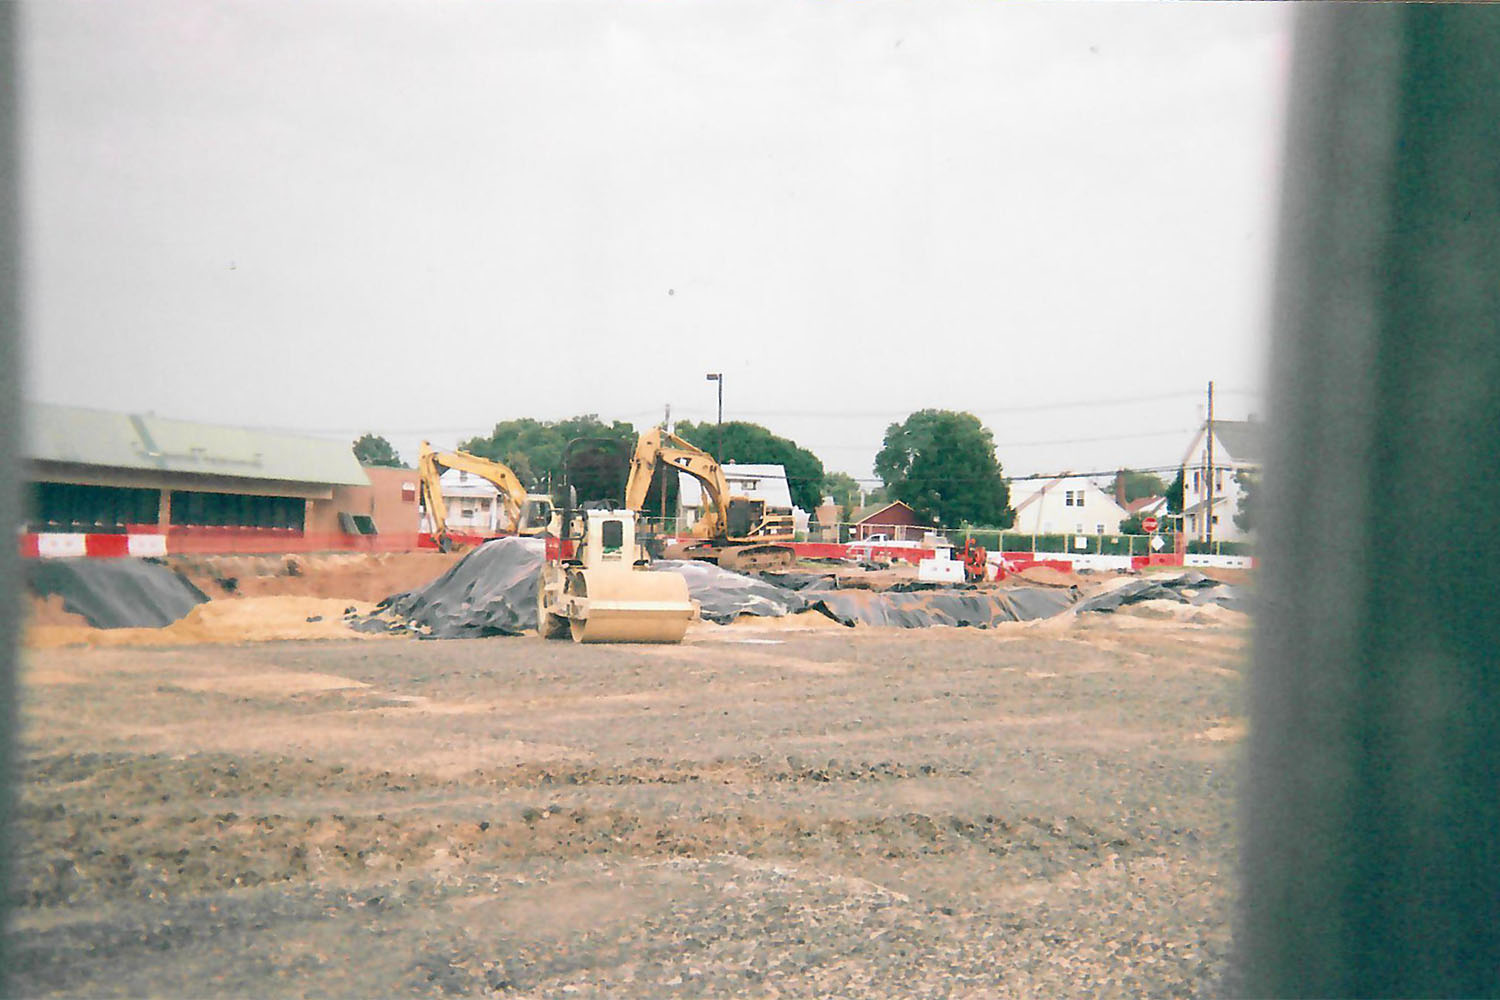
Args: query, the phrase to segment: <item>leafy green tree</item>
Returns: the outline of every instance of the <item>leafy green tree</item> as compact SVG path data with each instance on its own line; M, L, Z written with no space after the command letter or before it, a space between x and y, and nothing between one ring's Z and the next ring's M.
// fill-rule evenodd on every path
M843 472L826 473L824 484L824 494L831 497L840 510L842 520L847 520L850 513L860 505L860 487L858 481L848 474Z
M405 467L401 457L388 440L381 436L370 433L365 433L353 443L353 451L356 458L363 466Z
M1167 487L1165 482L1158 476L1152 473L1128 469L1122 469L1117 476L1123 480L1123 491L1126 502L1144 498L1163 495Z
M778 464L785 468L793 504L810 513L820 505L825 489L825 472L822 462L810 451L758 424L741 421L728 421L721 426L715 423L683 421L676 425L675 434L711 454L719 463Z
M943 527L966 523L1005 528L1012 525L1015 515L1009 504L1009 486L1005 483L991 433L974 415L964 412L928 409L911 414L903 423L889 425L874 467L886 485L891 498L907 503L918 515Z
M1182 514L1184 507L1185 481L1185 469L1180 467L1175 478L1168 488L1165 494L1167 511L1171 514Z
M1252 530L1257 510L1257 502L1255 496L1259 483L1259 472L1250 470L1242 470L1235 473L1235 480L1239 488L1236 510L1233 516L1234 523L1240 530L1248 532Z
M636 431L631 424L619 420L606 424L592 413L555 421L539 421L528 417L497 423L489 436L472 438L462 443L461 449L508 465L531 490L542 490L562 485L564 452L569 442L578 438L603 438L616 444L606 447L580 447L573 460L572 479L580 501L622 498L628 467L628 455L636 440Z

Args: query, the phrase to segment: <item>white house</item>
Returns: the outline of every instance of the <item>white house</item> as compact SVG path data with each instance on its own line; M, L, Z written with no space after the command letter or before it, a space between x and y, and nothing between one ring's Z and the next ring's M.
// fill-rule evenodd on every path
M504 506L499 501L499 489L486 479L459 469L446 469L441 476L440 482L447 513L447 525L450 532L481 534L493 534L499 532ZM431 531L424 511L422 519L422 531Z
M796 530L806 532L810 514L793 506L784 465L777 464L744 464L724 463L722 468L732 495L764 500L769 507L791 508ZM703 490L696 479L685 473L679 473L680 530L684 530L696 523L704 508Z
M1213 424L1213 445L1212 468L1209 463L1207 425L1200 428L1185 453L1181 464L1184 471L1183 528L1189 538L1206 539L1211 520L1213 538L1217 541L1242 541L1249 536L1233 522L1242 495L1237 473L1260 471L1263 457L1263 425L1256 421L1233 421L1215 420ZM1212 479L1213 504L1209 512L1209 491L1210 475Z
M1012 482L1012 505L1017 513L1013 531L1031 534L1056 533L1091 534L1117 534L1120 529L1120 522L1129 515L1112 497L1087 477L1066 474L1052 479Z

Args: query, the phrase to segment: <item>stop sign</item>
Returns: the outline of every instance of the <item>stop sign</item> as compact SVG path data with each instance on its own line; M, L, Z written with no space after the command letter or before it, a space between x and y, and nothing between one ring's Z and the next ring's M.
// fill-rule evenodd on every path
M1157 530L1158 524L1158 519L1153 516L1148 516L1142 519L1141 526L1146 533L1153 533Z

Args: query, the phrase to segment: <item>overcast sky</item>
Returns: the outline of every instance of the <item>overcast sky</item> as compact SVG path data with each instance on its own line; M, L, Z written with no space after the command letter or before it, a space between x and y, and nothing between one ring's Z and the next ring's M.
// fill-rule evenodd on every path
M673 416L713 420L716 393L705 372L725 372L725 419L754 419L814 450L829 468L867 477L886 426L925 406L973 410L992 429L1008 474L1163 465L1180 459L1213 378L1221 418L1260 413L1290 19L1283 5L604 2L99 3L46 0L23 9L29 399L329 435L386 434L410 461L423 435L445 447L511 417L557 418L587 412L649 425L671 403Z

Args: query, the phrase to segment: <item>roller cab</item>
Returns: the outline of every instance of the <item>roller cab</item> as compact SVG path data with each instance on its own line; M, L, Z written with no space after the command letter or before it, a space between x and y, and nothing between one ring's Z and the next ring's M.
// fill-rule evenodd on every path
M583 511L582 537L570 548L561 538L556 546L551 545L538 588L538 629L543 638L572 637L575 642L615 642L680 643L690 622L698 616L698 604L691 599L685 579L678 573L649 571L648 562L635 537L635 515L630 511Z

